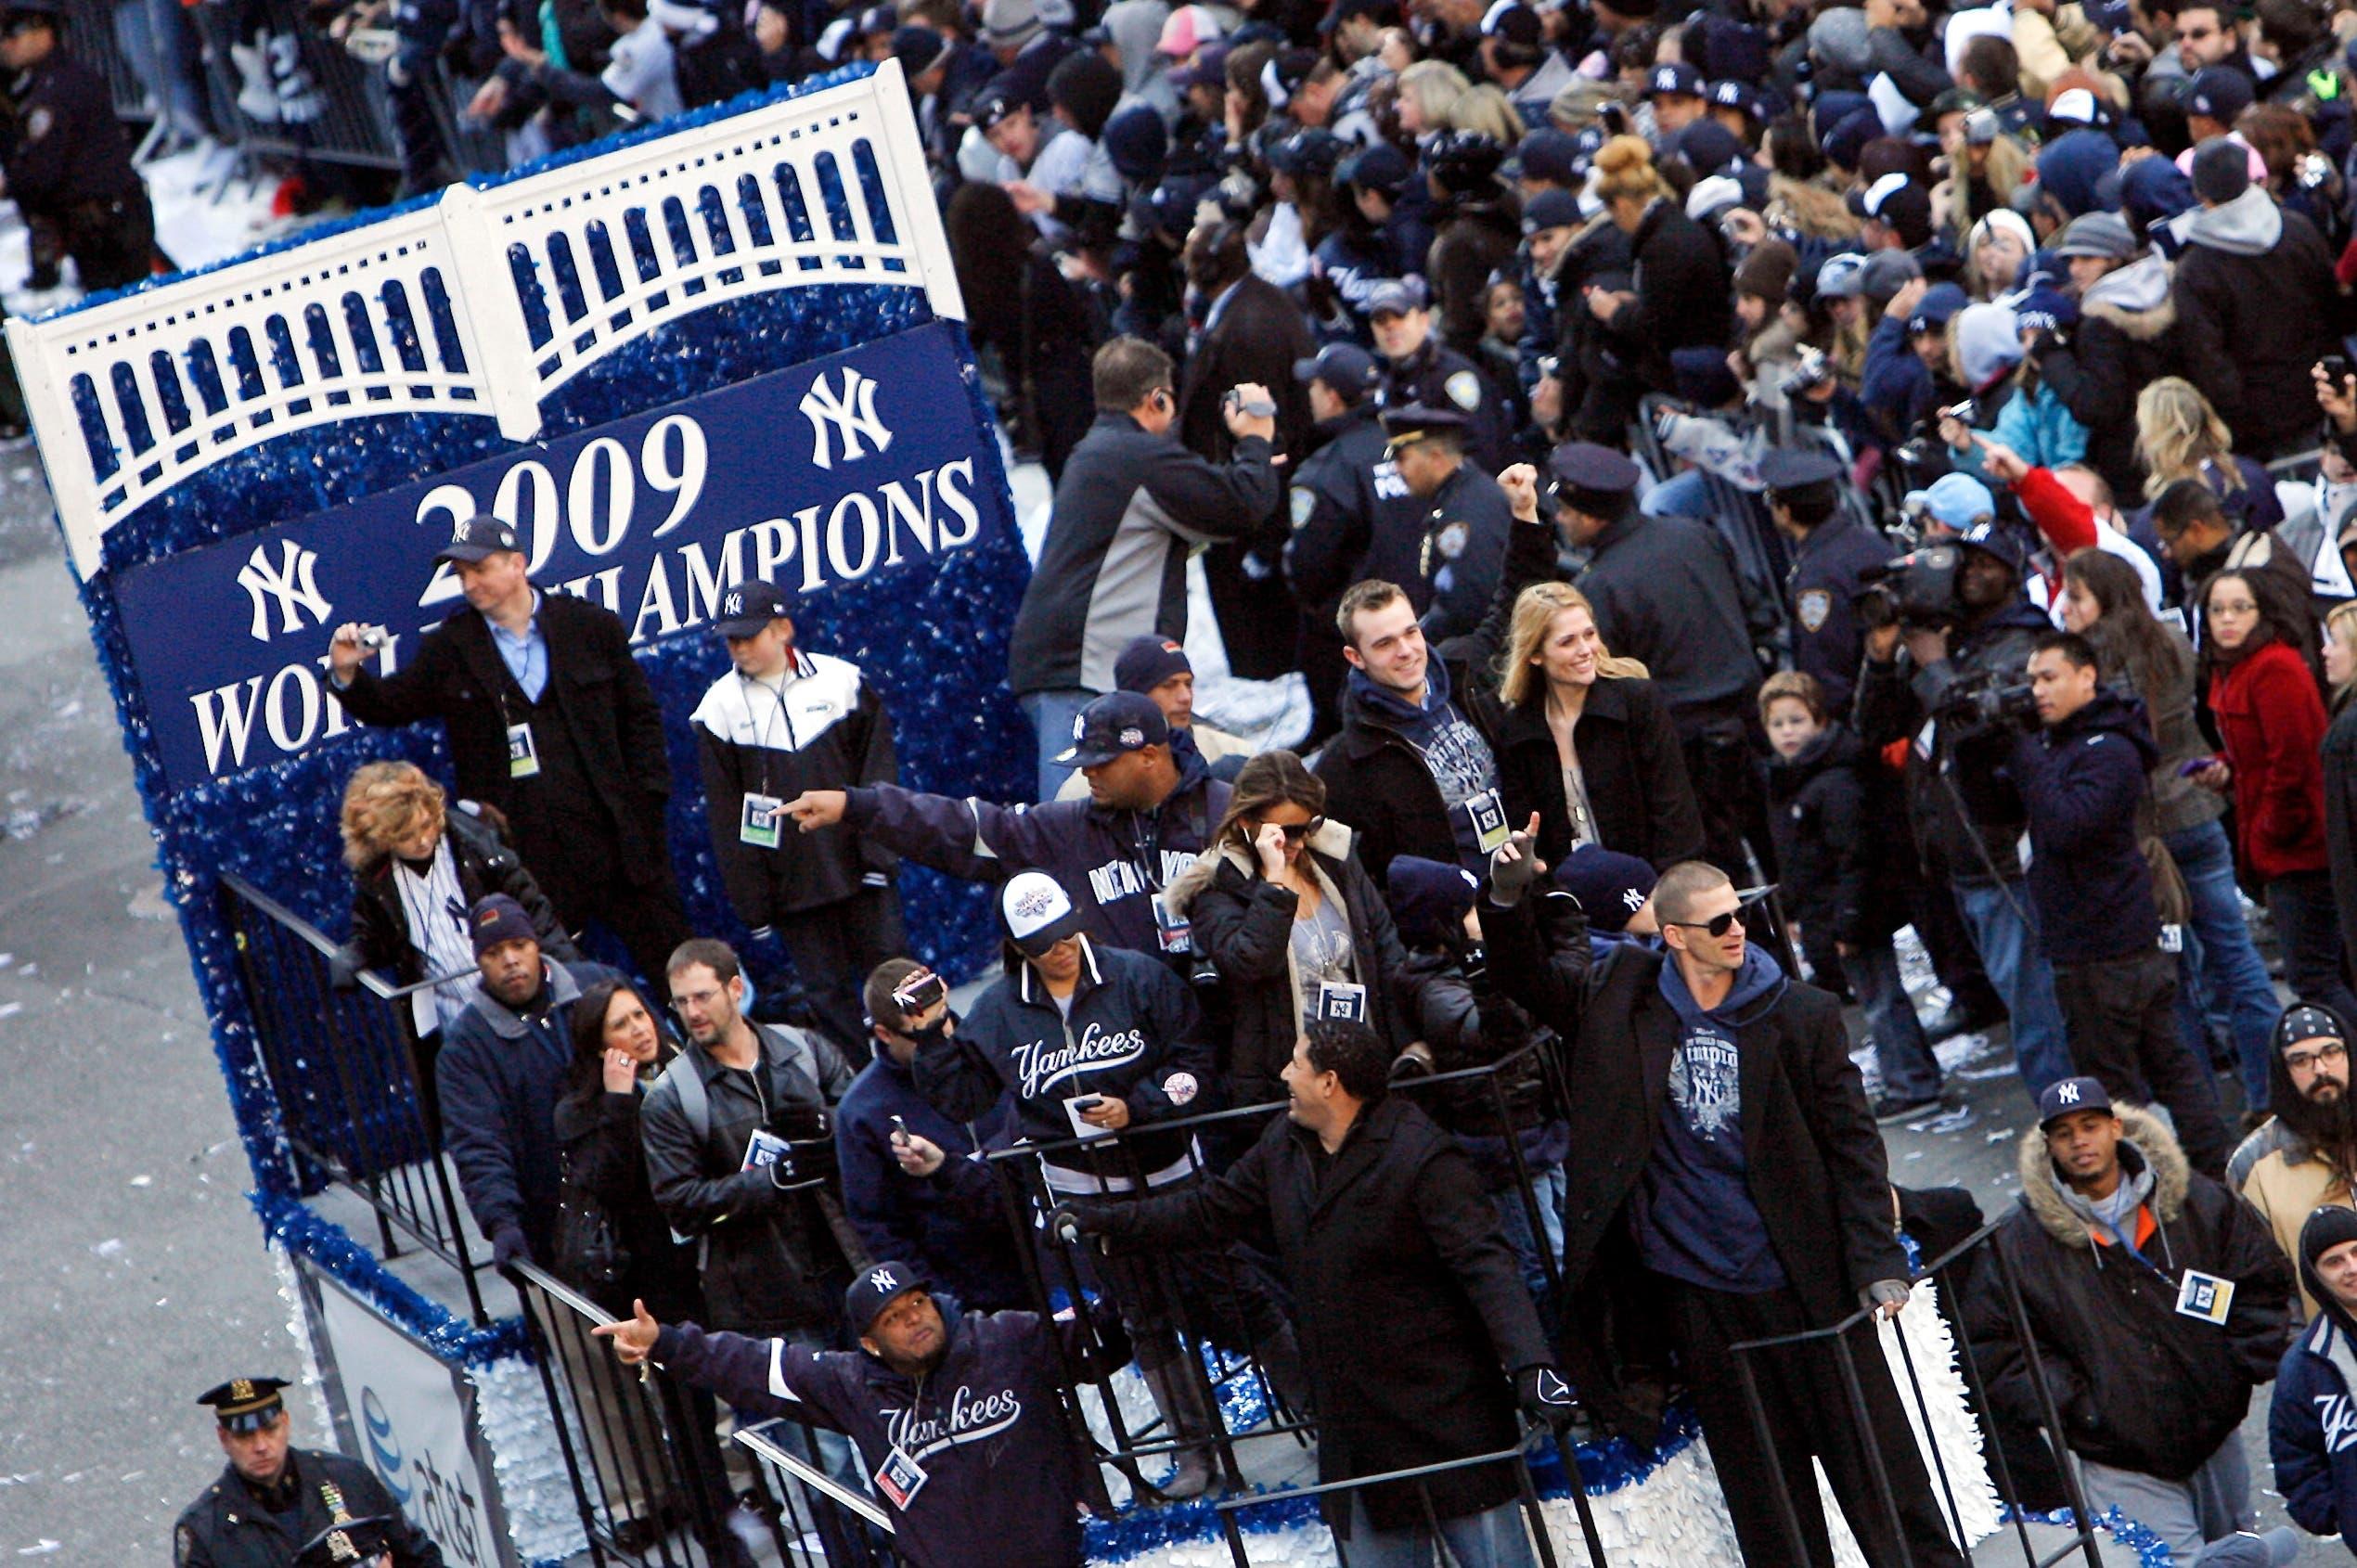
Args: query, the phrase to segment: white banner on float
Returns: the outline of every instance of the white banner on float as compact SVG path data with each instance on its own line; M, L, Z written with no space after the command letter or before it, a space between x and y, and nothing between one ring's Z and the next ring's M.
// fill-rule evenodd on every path
M316 1328L341 1431L406 1516L438 1544L450 1568L516 1568L481 1450L472 1440L474 1391L465 1377L315 1267L298 1258L298 1266L313 1283Z

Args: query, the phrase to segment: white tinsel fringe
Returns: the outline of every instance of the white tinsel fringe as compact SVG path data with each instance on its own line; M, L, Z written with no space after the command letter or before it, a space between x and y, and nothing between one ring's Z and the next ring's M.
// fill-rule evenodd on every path
M492 1454L496 1478L519 1560L526 1563L563 1561L586 1549L587 1544L538 1370L519 1356L469 1369L468 1374L476 1390L476 1419Z

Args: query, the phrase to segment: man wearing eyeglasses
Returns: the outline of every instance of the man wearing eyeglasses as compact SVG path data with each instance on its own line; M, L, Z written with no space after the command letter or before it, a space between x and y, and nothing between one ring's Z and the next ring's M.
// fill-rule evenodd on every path
M2227 1186L2248 1201L2269 1225L2277 1242L2291 1260L2299 1258L2299 1237L2307 1216L2317 1205L2355 1203L2351 1174L2357 1169L2357 1103L2351 1100L2348 1024L2326 1007L2298 1001L2281 1018L2274 1032L2271 1079L2273 1116L2243 1141L2227 1164ZM2312 1320L2317 1305L2301 1280L2304 1315Z
M1578 1021L1569 1077L1583 1087L1569 1108L1574 1161L1565 1167L1563 1343L1573 1382L1600 1419L1646 1443L1657 1420L1662 1350L1675 1351L1707 1434L1745 1562L1754 1568L1795 1562L1776 1494L1779 1472L1816 1562L1831 1561L1811 1460L1821 1460L1861 1547L1869 1563L1900 1562L1900 1536L1921 1568L1960 1568L1869 1321L1849 1335L1871 1425L1859 1431L1835 1362L1822 1343L1748 1354L1769 1432L1755 1429L1731 1345L1830 1327L1868 1308L1894 1317L1909 1302L1908 1267L1890 1227L1887 1162L1834 996L1786 978L1771 954L1746 941L1752 906L1717 867L1691 860L1668 868L1654 889L1664 945L1624 944L1605 962ZM1547 1009L1541 954L1518 869L1531 844L1519 833L1499 855L1482 917L1493 976L1509 995ZM1877 1505L1866 1442L1876 1444L1899 1513L1897 1528Z

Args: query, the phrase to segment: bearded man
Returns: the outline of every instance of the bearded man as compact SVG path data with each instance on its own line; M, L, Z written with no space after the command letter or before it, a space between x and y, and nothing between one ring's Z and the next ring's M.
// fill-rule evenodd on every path
M2301 1227L2317 1206L2352 1204L2351 1171L2357 1169L2357 1110L2349 1094L2350 1068L2346 1024L2330 1008L2298 1001L2284 1013L2275 1029L2271 1069L2271 1118L2248 1137L2228 1163L2227 1185L2257 1208L2288 1259L2298 1262ZM2302 1279L2301 1302L2305 1317L2312 1320L2318 1306Z

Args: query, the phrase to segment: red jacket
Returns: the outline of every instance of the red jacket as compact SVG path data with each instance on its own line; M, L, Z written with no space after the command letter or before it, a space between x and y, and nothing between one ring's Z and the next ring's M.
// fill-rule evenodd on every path
M2209 699L2233 774L2239 852L2249 875L2262 883L2292 873L2327 869L2321 747L2327 719L2313 678L2296 649L2277 641L2212 675Z

